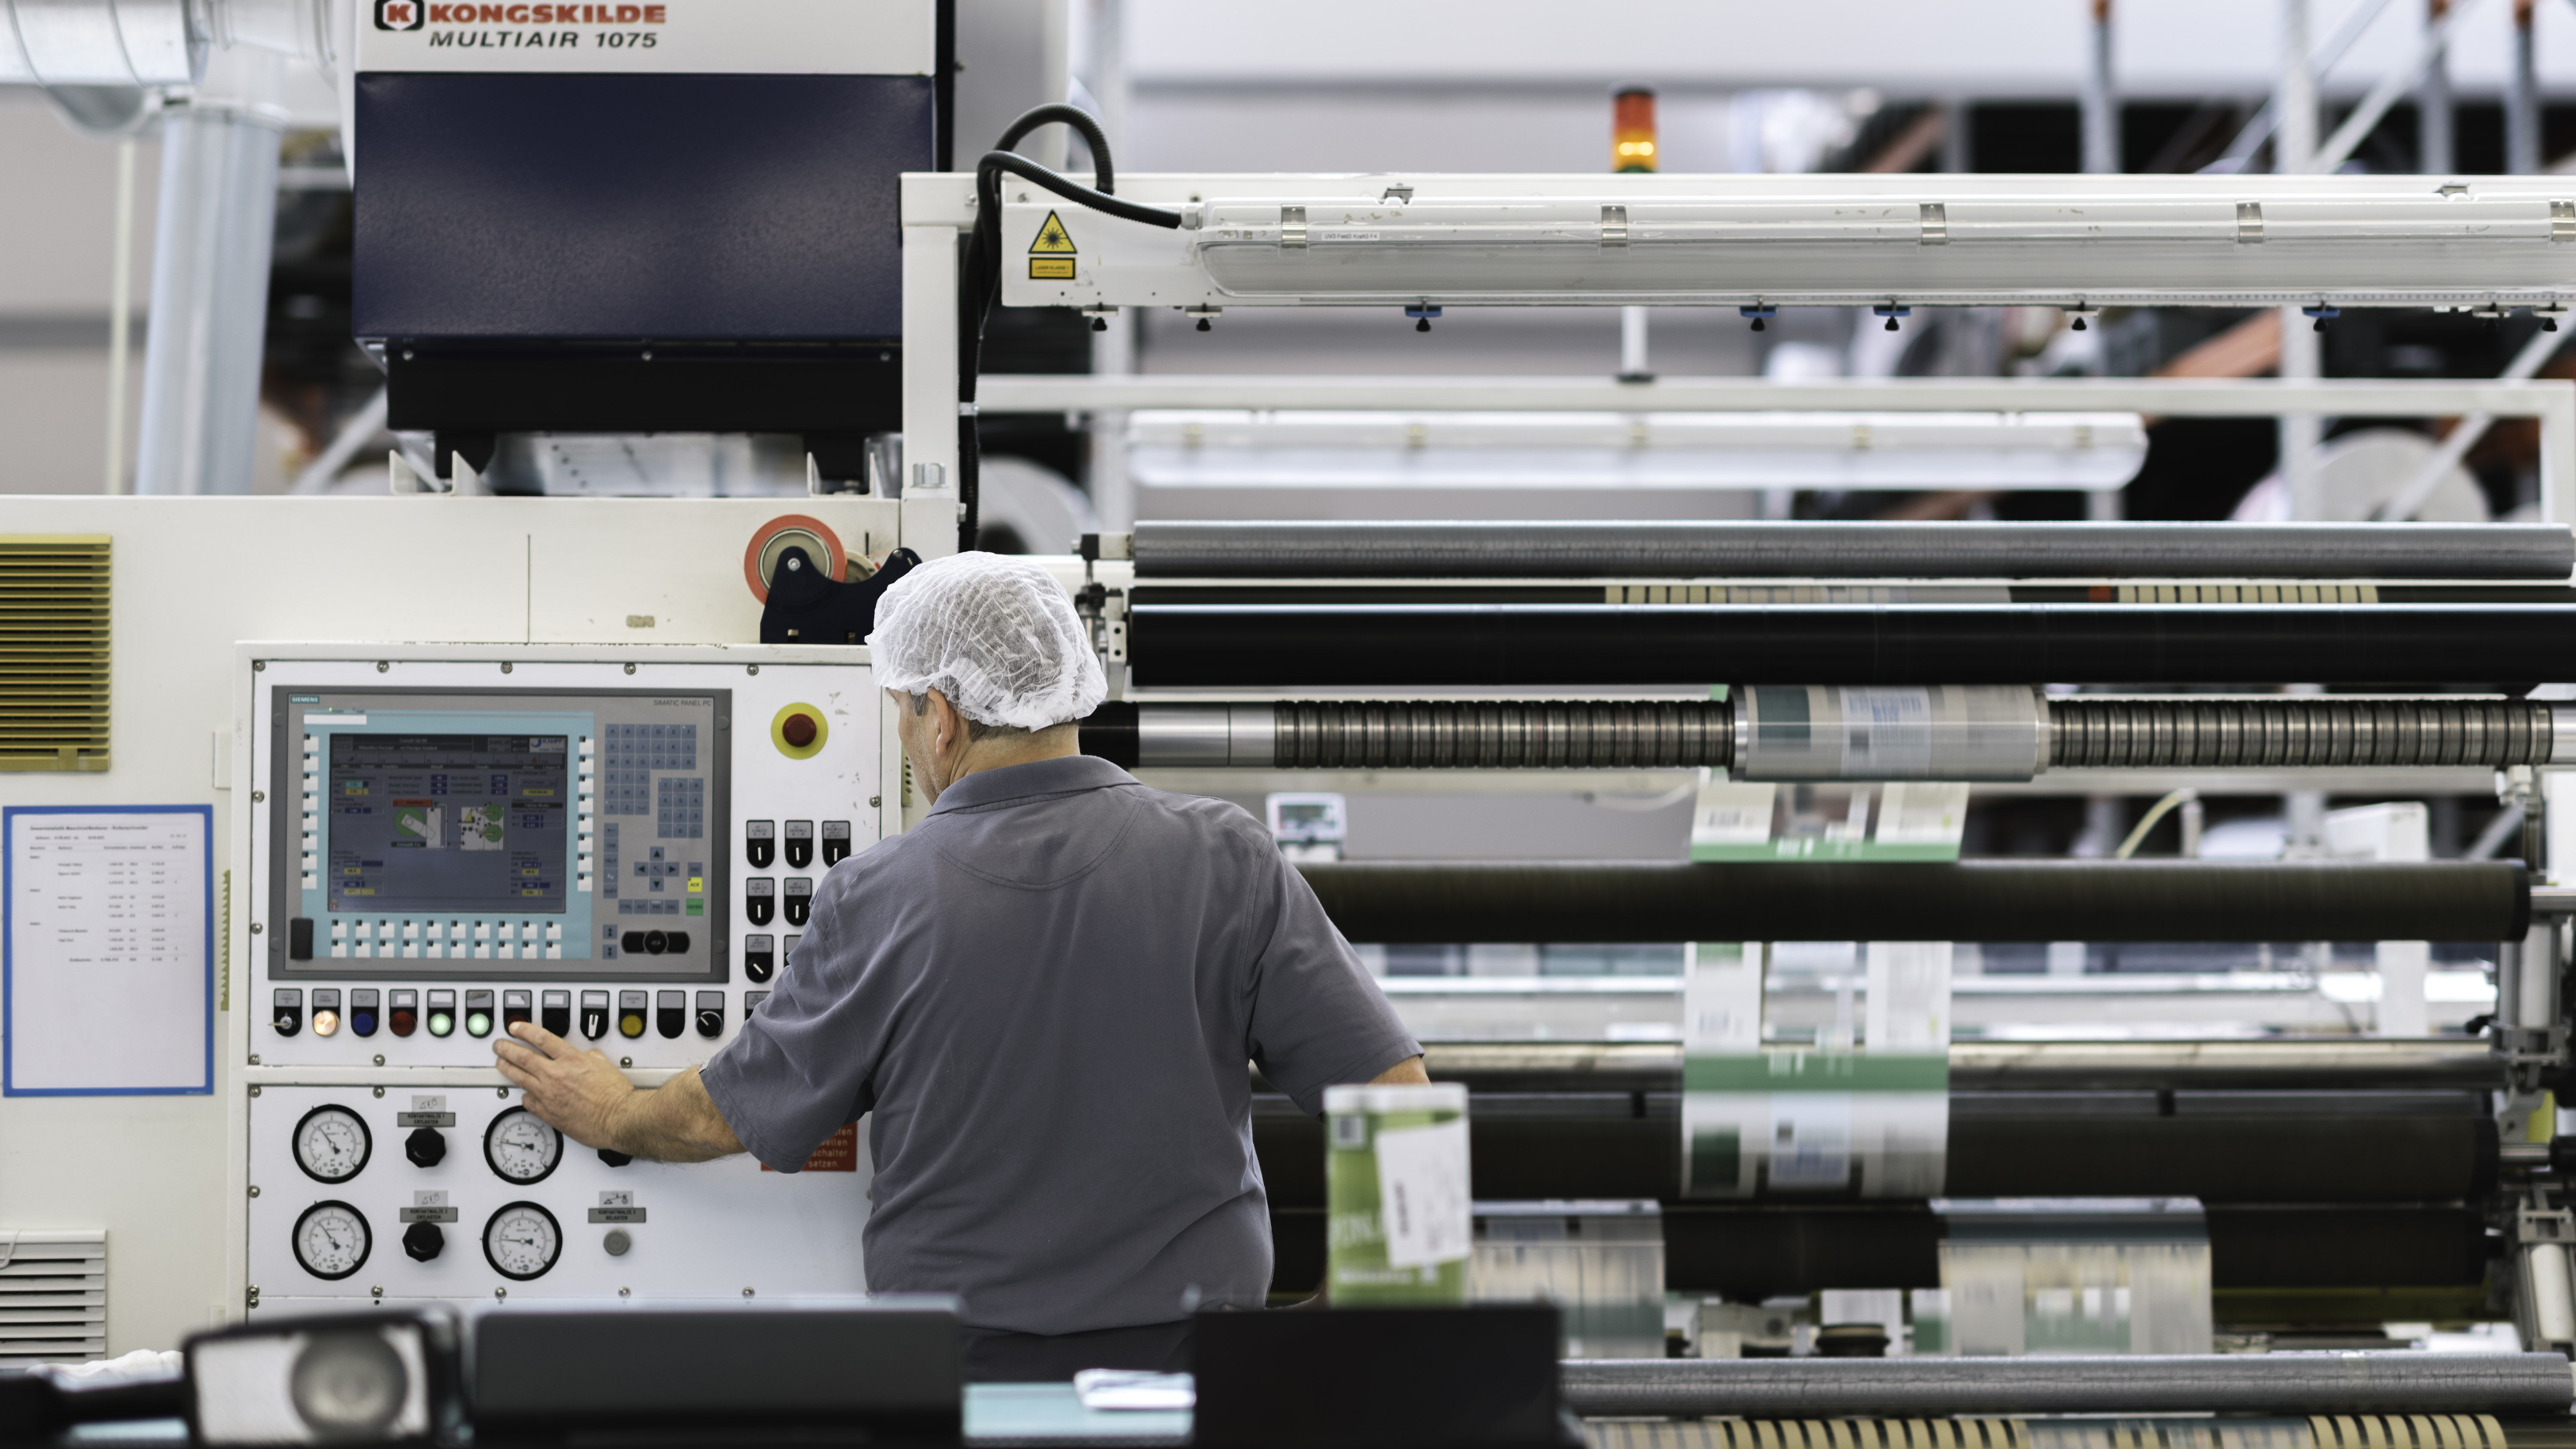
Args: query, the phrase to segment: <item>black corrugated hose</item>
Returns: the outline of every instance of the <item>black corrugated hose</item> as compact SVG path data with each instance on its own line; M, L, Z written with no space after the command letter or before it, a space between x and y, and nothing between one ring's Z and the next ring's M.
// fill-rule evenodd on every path
M960 292L958 401L966 405L976 400L984 325L1001 287L1001 258L999 177L1005 170L1075 203L1121 218L1177 230L1183 223L1181 213L1116 199L1111 154L1103 131L1093 116L1071 105L1051 103L1026 110L976 164L977 215L964 262ZM1081 132L1094 158L1094 186L1085 187L1011 150L1040 125L1061 122ZM977 420L971 409L960 409L959 436L960 551L976 547L980 521L980 456Z

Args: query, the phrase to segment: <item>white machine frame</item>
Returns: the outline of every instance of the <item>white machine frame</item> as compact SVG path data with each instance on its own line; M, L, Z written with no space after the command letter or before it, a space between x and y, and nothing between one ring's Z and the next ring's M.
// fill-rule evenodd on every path
M543 1188L502 1185L476 1161L490 1105L472 1106L490 1088L505 1105L519 1096L488 1063L490 1042L468 1037L328 1041L310 1028L284 1040L265 1029L266 953L281 924L268 920L272 803L254 796L253 808L232 813L230 857L243 874L252 938L236 985L248 994L225 1024L237 1088L226 1096L231 1168L249 1174L228 1197L238 1221L226 1238L242 1245L246 1310L481 1295L514 1287L476 1265L476 1230L501 1197L554 1200L562 1259L520 1295L729 1297L738 1292L863 1291L857 1240L866 1216L866 1152L858 1150L855 1174L766 1175L749 1159L687 1166L635 1163L613 1170L570 1141ZM522 647L243 643L236 653L237 777L260 782L273 740L261 701L289 689L468 689L533 697L611 687L682 692L722 686L731 694L731 813L767 815L791 798L810 814L851 819L854 850L873 844L903 813L883 782L901 779L890 704L872 686L866 649L814 646ZM641 1086L657 1086L732 1041L748 1016L740 940L758 932L784 943L802 924L743 920L739 882L753 875L822 877L825 865L747 867L739 838L707 831L714 891L730 909L673 925L725 923L730 966L719 979L678 989L717 989L728 1003L722 1033L664 1039L650 1022L630 1041L613 1026L597 1041ZM335 1188L305 1180L280 1129L280 1112L332 1098L382 1118L413 1093L442 1094L455 1117L447 1162L419 1170L401 1165L399 1139L378 1129L372 1171ZM364 1209L377 1241L360 1274L329 1285L294 1270L280 1222L303 1199L346 1196ZM460 972L495 990L544 963L419 959L411 946L397 962L329 960L318 936L310 969L350 969L353 979L461 988ZM658 1211L674 1230L719 1232L730 1253L650 1254L664 1234L641 1216L599 1219L636 1225L633 1248L604 1258L571 1199L592 1191L627 1193L622 1210ZM429 1265L406 1262L392 1238L409 1188L454 1193L448 1249ZM806 761L769 749L772 713L810 703L834 735L858 731L857 751L818 755L823 786ZM546 988L671 990L672 983L630 980L599 966L546 980ZM747 1232L754 1203L787 1207L766 1232ZM282 1103L255 1115L250 1099L273 1091Z
M1043 288L1006 264L1004 304L1179 307L1203 316L1227 306L1492 305L2044 305L2087 311L2105 305L2365 303L2497 312L2512 305L2559 313L2576 290L2576 212L2576 189L2559 178L2162 177L1828 176L1483 176L1382 173L1356 176L1138 174L1118 178L1122 198L1201 211L1224 196L1287 198L1286 204L1380 205L1400 191L1423 209L1447 202L1528 209L1534 222L1588 228L1586 245L1601 251L1601 208L1614 201L1814 212L1839 200L1904 210L1911 233L1839 248L1837 285L1802 293L1708 291L1645 293L1556 287L1407 294L1322 289L1254 295L1220 289L1191 249L1194 235L1115 220L1006 176L1005 259L1021 261L1015 226L1033 233L1049 213L1104 263ZM2539 421L2544 517L2576 520L2576 384L2559 381L2084 379L1918 379L1785 383L1729 378L1068 375L984 377L974 408L995 413L1110 413L1143 408L1611 413L2132 411L2165 416L2529 417ZM904 177L905 441L915 481L906 510L953 497L957 457L957 240L976 220L972 175L918 172ZM2524 212L2500 255L2545 262L2537 284L2422 286L2422 279L2474 264L2455 234L2462 204ZM1986 200L2028 217L2025 237L1973 245L1956 221L1942 246L1926 245L1921 216L1969 217ZM2067 222L2089 206L2118 212L2172 285L2122 289L2137 254ZM2236 280L2254 254L2280 260L2336 256L2337 284L2319 292ZM2305 210L2334 220L2321 239L2244 242L2235 231L2237 200L2277 215ZM1909 267L1934 250L1968 268L1975 287L1909 287ZM1452 247L1470 274L1480 250Z
M211 1094L161 1097L0 1097L0 1135L28 1169L0 1174L0 1225L106 1231L109 1352L174 1347L187 1332L244 1314L250 1185L247 1145L247 1089L298 1080L368 1088L400 1079L367 1065L285 1069L249 1064L268 1019L252 952L280 930L252 889L249 854L256 783L245 661L284 649L242 642L301 637L300 654L375 662L431 659L523 663L672 659L741 664L795 661L864 666L864 649L756 645L760 605L746 586L740 554L782 514L820 520L854 552L881 553L899 542L905 506L870 497L678 500L410 497L360 498L18 498L5 511L10 534L109 536L113 550L110 770L104 773L12 773L0 787L12 804L212 804L218 890L218 1050ZM440 1066L405 1074L492 1103L504 1080L489 1067ZM890 726L878 738L883 831L899 829L901 759ZM405 574L386 566L392 552L436 564L434 573ZM451 1228L449 1256L480 1250L455 1238L480 1220ZM691 1032L655 1047L714 1047ZM646 1084L665 1079L676 1062L635 1073ZM47 1029L116 1029L113 1017ZM932 538L954 541L943 506ZM402 1257L380 1226L377 1253ZM400 1159L400 1140L375 1146Z

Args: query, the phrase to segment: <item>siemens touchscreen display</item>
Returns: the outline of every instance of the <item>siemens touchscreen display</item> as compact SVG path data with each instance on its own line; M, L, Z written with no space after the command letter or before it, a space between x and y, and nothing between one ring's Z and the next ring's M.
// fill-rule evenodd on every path
M325 795L329 840L326 880L330 911L492 911L562 913L566 894L566 811L570 800L566 735L376 734L333 733Z

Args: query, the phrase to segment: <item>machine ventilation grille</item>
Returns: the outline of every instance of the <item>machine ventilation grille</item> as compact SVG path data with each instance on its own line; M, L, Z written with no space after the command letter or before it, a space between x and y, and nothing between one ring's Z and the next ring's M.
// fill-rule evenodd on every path
M105 536L0 535L0 771L103 771L109 768L110 640L110 539Z
M106 1231L23 1231L0 1229L0 1371L40 1363L77 1363L107 1356Z

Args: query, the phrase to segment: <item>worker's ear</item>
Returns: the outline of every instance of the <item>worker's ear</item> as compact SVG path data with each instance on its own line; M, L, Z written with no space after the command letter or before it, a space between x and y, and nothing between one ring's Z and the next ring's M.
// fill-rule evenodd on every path
M927 691L932 725L932 743L935 752L944 753L954 746L964 732L964 718L941 691L933 688Z

